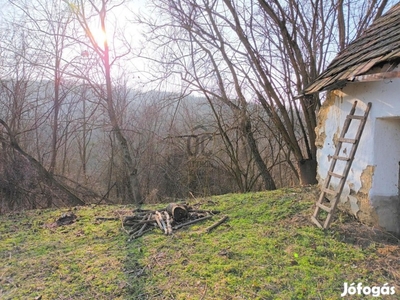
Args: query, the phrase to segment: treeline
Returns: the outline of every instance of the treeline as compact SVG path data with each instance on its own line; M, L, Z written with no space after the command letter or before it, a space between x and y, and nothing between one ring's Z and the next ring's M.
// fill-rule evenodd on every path
M48 95L51 94L52 82L30 82L23 80L0 81L0 102L5 112L7 107L18 109L19 113L11 112L7 115L2 115L5 124L11 124L3 130L1 138L0 175L0 195L2 211L26 208L41 208L56 205L83 204L74 199L56 184L61 184L83 202L133 203L129 197L123 165L124 158L104 111L89 85L66 82L62 84L63 100L58 116L56 151L56 160L51 171L52 156L53 107ZM181 99L178 94L155 92L139 92L115 86L115 105L121 108L117 113L134 158L144 202L155 202L191 196L195 197L216 194L262 190L262 180L234 116L230 116L227 107L218 107L219 115L215 116L204 98L189 96ZM257 130L257 141L265 149L261 152L280 187L297 184L298 180L288 164L285 150L277 139L268 131ZM254 103L252 115L261 122L266 119L259 107ZM218 125L216 119L224 117L224 123ZM49 171L45 174L39 165ZM226 147L224 139L231 145ZM33 158L37 164L31 162Z

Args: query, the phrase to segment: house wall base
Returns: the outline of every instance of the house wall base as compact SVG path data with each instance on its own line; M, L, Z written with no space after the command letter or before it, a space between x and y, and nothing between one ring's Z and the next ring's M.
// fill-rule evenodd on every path
M356 193L350 189L350 193L343 194L338 205L338 209L355 216L360 222L369 226L379 227L400 237L400 196L375 196L370 199L367 193L360 192ZM331 189L335 189L332 186Z
M379 225L384 228L388 231L400 236L400 202L399 196L374 196L371 200L371 204L375 209L378 219Z

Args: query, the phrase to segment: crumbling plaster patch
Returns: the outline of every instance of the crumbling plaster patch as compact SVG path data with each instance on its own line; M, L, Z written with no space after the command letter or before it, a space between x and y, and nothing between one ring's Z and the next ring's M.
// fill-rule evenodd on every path
M335 113L336 101L337 101L335 93L331 91L327 93L326 99L323 103L318 113L317 123L317 127L315 129L316 139L315 143L317 148L317 159L318 163L317 172L317 178L318 182L322 183L324 174L326 174L326 164L329 163L330 158L329 153L333 151L334 145L332 140L327 140L327 137L330 133L331 128L326 128L327 124L329 124L328 120L332 119L338 113Z
M358 192L357 195L359 211L356 216L362 222L371 225L378 225L379 223L377 214L375 210L371 205L369 194L372 186L374 173L376 167L372 165L367 165L365 169L362 172L360 178L361 183L361 187Z
M326 137L325 128L331 109L335 104L336 100L336 96L333 92L329 92L326 99L323 103L318 113L317 123L317 127L315 129L316 137L316 141L315 141L317 148L323 148L325 141Z
M365 169L362 172L360 177L361 183L361 187L359 191L359 193L362 193L368 195L370 190L372 186L373 178L375 167L376 166L371 165L367 165Z
M379 222L377 214L375 210L371 205L369 194L370 190L372 186L373 178L375 167L372 165L367 165L365 169L362 170L360 178L361 186L358 191L354 189L354 184L347 182L343 191L340 203L339 202L338 208L345 211L352 213L355 217L365 224L373 226L379 225Z

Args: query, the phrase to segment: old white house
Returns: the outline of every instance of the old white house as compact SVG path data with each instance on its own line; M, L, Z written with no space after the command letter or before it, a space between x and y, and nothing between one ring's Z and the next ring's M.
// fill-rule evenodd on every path
M327 96L319 114L318 125L316 129L318 150L317 154L318 166L318 178L320 185L324 181L344 122L354 102L357 101L357 115L363 114L368 102L373 103L352 165L344 187L339 206L349 211L363 222L375 226L379 225L387 230L400 234L400 197L399 193L400 169L400 13L400 4L396 4L384 15L378 19L357 39L338 55L325 71L316 81L305 90L305 94L327 91ZM340 156L349 155L350 145L343 144ZM355 136L358 127L355 123L350 126L347 134ZM338 184L339 179L333 177L331 181L332 189Z

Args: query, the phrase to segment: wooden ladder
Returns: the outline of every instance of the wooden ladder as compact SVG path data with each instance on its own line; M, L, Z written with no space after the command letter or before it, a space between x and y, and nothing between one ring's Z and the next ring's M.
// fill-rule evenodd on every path
M346 117L340 137L334 154L332 158L331 164L323 185L321 191L319 198L316 203L316 207L311 219L318 227L325 229L329 228L331 222L337 205L339 201L349 172L365 125L371 106L371 101L367 106L364 115L354 115L358 101L355 101L348 116ZM353 119L360 121L356 135L354 139L345 137L345 136ZM340 156L340 153L343 143L350 143L352 146L348 157L344 156ZM337 160L346 162L342 174L334 173ZM341 180L335 190L329 189L332 176ZM327 194L331 196L331 200L326 199Z

